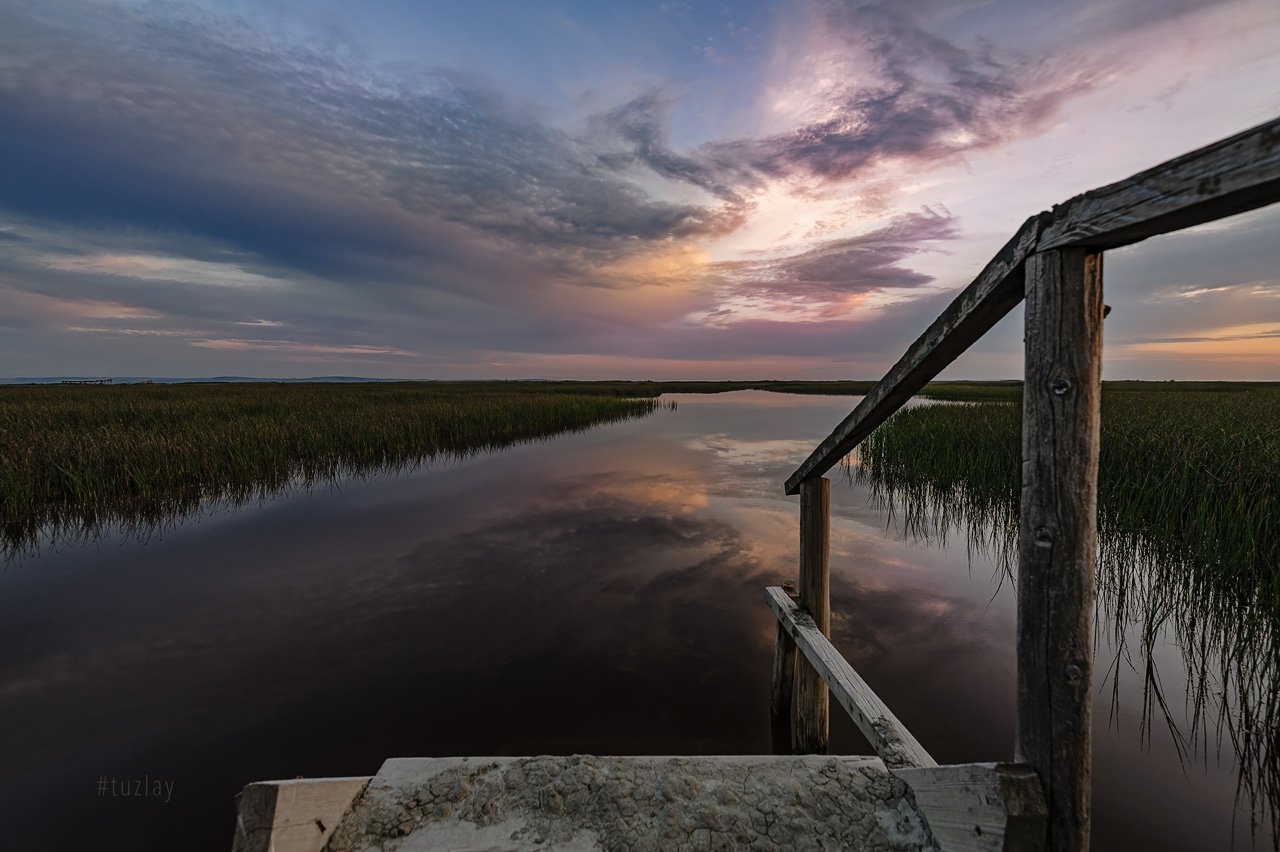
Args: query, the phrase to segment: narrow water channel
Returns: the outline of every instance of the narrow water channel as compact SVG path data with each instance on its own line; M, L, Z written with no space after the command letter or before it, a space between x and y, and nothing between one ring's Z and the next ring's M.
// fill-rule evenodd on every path
M0 820L4 848L229 849L236 791L253 779L372 774L386 757L547 753L732 754L769 752L767 698L774 631L762 589L796 576L798 502L782 495L781 482L856 400L739 392L713 396L677 395L677 410L396 476L355 479L234 509L214 510L143 537L105 535L94 542L64 542L6 564L0 576ZM959 538L925 543L904 538L862 488L832 475L832 602L834 643L940 763L1011 759L1014 736L1014 593L998 567ZM1162 721L1142 731L1142 677L1122 664L1116 694L1111 681L1095 683L1095 849L1226 849L1249 846L1248 807L1235 808L1236 771L1231 752L1183 761ZM1175 712L1186 676L1177 648L1157 644L1154 655ZM868 753L868 746L833 705L833 752ZM159 795L119 795L125 781L161 782ZM1099 644L1099 676L1116 652L1104 638Z

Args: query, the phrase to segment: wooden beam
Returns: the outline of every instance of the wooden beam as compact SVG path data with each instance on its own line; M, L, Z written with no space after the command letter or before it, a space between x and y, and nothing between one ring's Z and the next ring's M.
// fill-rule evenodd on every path
M1280 117L1109 185L1083 194L1053 208L1052 221L1041 236L1038 250L1070 247L1111 248L1226 217L1280 201Z
M795 642L799 650L824 679L832 695L847 712L886 765L891 768L924 767L938 765L933 759L823 635L807 612L797 606L780 587L768 587L765 592L770 608Z
M793 703L796 660L796 645L780 622L777 627L775 642L770 703L772 753L776 755L793 755L793 744L792 740L793 720L792 707Z
M817 628L825 638L830 636L829 545L829 519L830 481L824 477L804 481L800 494L800 535L799 604L812 618ZM829 697L827 687L820 674L805 659L796 668L795 719L794 754L827 754L829 745Z
M939 848L954 852L1029 852L1043 849L1047 811L1038 776L1032 767L1018 764L982 763L892 770L893 774L907 782Z
M1066 248L1034 255L1027 263L1027 289L1017 630L1018 690L1016 759L1038 771L1049 810L1048 850L1087 850L1090 832L1092 624L1095 592L1096 504L1102 357L1102 254Z
M857 406L813 452L786 481L786 494L797 494L801 482L824 474L942 370L1016 306L1023 299L1024 285L1021 264L1034 249L1043 223L1043 214L1029 219L971 283L911 346L900 360L866 395Z
M366 788L372 778L366 776L284 780L249 784L238 796L236 827L231 852L320 852L353 802Z
M1243 212L1280 201L1280 119L1275 119L1110 185L1080 195L1028 220L988 265L916 341L886 375L786 481L786 494L796 494L802 481L825 473L1023 299L1023 261L1036 251L1070 247L1111 248Z

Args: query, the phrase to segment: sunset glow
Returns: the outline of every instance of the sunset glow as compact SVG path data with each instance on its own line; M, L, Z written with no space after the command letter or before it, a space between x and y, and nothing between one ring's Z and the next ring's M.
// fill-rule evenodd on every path
M296 8L263 1L166 3L19 0L0 9L0 296L7 333L0 345L0 375L357 375L375 377L876 378L1031 213L1280 114L1280 7L1269 0L946 4L805 2L769 5L551 3L450 8L387 0L351 7L327 1ZM1280 214L1265 210L1125 251L1108 265L1108 378L1280 378L1280 281L1274 248ZM945 375L999 379L1020 374L1020 331L1008 322Z

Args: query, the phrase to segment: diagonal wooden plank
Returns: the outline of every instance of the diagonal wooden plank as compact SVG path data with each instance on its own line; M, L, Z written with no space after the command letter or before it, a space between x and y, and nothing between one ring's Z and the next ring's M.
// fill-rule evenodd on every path
M922 767L937 766L935 761L820 631L809 614L795 604L781 587L770 587L765 590L769 606L795 642L798 649L827 683L830 693L847 712L887 766L891 768Z
M1022 300L1024 288L1022 264L1035 248L1047 214L1040 214L1027 220L1013 237L970 284L911 346L893 368L872 388L858 405L814 451L786 482L786 494L797 494L802 481L824 474L869 434Z

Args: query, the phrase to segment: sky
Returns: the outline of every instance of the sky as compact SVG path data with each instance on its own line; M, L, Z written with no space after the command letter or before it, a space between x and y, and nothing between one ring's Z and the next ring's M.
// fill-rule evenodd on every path
M239 0L159 3L122 0L0 0L0 376L358 376L392 378L878 378L1032 213L1280 115L1280 4L1273 0L910 0L759 2L429 2L425 0ZM1280 204L1106 254L1105 378L1280 380ZM1023 368L1019 310L944 373L947 378L1017 378Z

